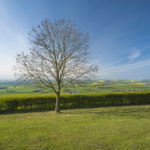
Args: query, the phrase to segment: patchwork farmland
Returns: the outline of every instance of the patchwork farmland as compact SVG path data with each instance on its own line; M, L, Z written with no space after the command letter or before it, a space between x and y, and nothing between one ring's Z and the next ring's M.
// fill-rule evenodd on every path
M137 81L135 80L97 80L93 81L89 81L76 83L72 86L68 85L68 86L62 89L62 93L99 93L122 92L126 92L145 91L150 91L150 80ZM35 85L30 83L31 82L22 83L24 82L8 81L2 82L0 82L0 95L15 94L23 94L28 93L32 94L47 93L53 93L53 91L39 88Z

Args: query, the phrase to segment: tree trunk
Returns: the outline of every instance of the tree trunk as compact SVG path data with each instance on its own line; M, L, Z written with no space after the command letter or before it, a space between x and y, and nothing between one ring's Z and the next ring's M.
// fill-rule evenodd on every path
M56 101L55 112L60 112L60 92L57 92L56 95Z

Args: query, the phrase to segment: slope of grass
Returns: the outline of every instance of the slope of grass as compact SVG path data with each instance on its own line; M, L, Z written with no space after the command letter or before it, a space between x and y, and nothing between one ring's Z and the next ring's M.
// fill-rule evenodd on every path
M150 150L150 105L148 106L141 106L119 107L96 108L92 109L84 109L65 110L59 114L55 114L53 111L45 112L28 113L16 114L0 115L0 150Z

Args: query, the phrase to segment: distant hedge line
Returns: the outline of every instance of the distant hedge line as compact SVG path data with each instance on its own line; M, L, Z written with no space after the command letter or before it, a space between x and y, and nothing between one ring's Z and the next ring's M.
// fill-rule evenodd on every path
M132 93L117 93L97 94L62 94L61 97L60 105L61 109L81 108L92 107L111 106L131 105L133 105L150 104L150 92L136 92ZM40 110L51 110L55 108L55 95L45 94L46 95L40 94L42 95L16 95L0 96L0 112L12 112L21 111Z

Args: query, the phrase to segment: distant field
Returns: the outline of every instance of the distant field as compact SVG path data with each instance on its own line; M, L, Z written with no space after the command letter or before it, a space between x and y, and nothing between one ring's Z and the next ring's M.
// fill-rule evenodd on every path
M129 80L98 80L94 81L88 81L85 83L77 83L73 86L69 86L62 89L62 92L65 93L98 93L117 92L121 92L140 91L150 91L150 81L148 80L141 81ZM37 86L30 83L19 83L14 81L12 82L4 82L0 83L0 95L16 94L29 93L35 94L42 93L51 93L54 91L48 90L46 90L36 87Z
M119 107L96 108L94 109L82 109L66 110L59 114L55 114L54 112L44 112L17 114L0 115L0 150L80 150L78 149L85 150L150 150L150 105L146 106L141 106Z

